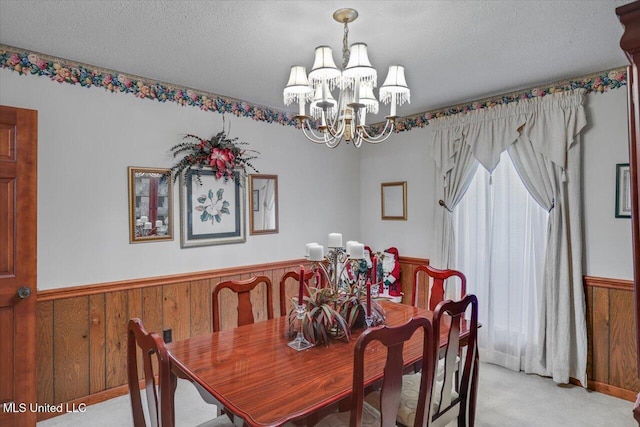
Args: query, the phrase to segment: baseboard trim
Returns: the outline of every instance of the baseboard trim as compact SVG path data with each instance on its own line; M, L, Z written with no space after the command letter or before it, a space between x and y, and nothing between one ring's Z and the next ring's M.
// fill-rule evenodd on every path
M614 397L623 399L631 402L635 401L637 396L637 392L610 385L605 383L600 382L591 380L588 380L588 389L594 391ZM578 380L574 378L570 378L570 383L575 385L582 386L582 383Z

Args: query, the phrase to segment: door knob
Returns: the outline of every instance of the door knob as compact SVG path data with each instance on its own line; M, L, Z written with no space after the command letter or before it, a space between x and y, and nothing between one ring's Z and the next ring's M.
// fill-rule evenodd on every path
M28 298L31 294L32 292L30 288L25 286L18 289L17 294L19 298L24 299Z

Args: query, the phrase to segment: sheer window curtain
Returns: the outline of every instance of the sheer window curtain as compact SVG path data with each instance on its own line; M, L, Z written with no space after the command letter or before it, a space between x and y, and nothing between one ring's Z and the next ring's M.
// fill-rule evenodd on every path
M491 301L487 304L480 304L479 317L483 326L479 331L479 343L482 360L500 365L516 371L523 370L535 362L539 345L537 340L538 308L542 290L542 278L547 237L547 221L548 213L535 202L522 183L506 151L501 154L500 162L492 174L483 168L479 168L468 190L455 210L453 224L456 231L456 267L465 273L468 280L467 292L477 295L480 301Z

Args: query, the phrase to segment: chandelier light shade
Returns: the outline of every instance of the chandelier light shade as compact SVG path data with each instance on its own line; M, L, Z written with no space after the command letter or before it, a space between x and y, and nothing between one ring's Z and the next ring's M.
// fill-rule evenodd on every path
M372 82L373 86L377 86L377 71L372 66L368 58L367 45L364 43L356 43L351 46L348 64L343 73L343 77L348 80L352 79L356 81L364 82L362 81Z
M301 66L292 66L290 73L289 80L283 92L284 102L285 106L295 102L299 103L300 111L304 112L304 104L311 100L312 90L307 77L305 67Z
M391 111L390 115L395 115L396 108L396 104L402 105L406 102L410 102L410 91L407 85L404 73L404 67L400 65L389 66L388 74L380 90L380 101L386 104L391 103Z
M321 86L323 82L329 83L329 87L333 89L340 79L341 73L334 62L331 48L328 46L320 46L316 48L315 55L315 59L312 70L309 74L309 80L312 85L317 86Z
M348 47L348 25L358 17L358 11L347 8L334 11L333 18L344 25L342 71L337 67L334 60L331 47L325 45L316 47L314 63L307 77L305 66L292 66L289 79L284 91L284 104L289 105L297 102L299 109L296 117L305 136L313 142L326 144L329 148L335 148L343 140L359 148L363 142L376 143L384 141L393 133L395 122L398 117L396 113L397 106L410 102L410 91L407 84L403 65L390 65L388 74L380 90L378 102L374 91L377 86L377 72L369 60L367 44L359 42ZM366 114L379 114L379 101L390 105L390 113L381 132L373 135L369 131L366 122ZM309 102L309 115L306 115L306 106ZM336 98L331 92L338 90Z

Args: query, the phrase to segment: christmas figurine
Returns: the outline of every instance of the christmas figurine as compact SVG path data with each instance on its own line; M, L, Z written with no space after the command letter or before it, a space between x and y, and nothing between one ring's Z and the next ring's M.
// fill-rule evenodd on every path
M395 302L400 302L403 294L400 279L400 267L398 250L394 247L390 247L382 253L382 260L381 264L384 289L384 294L388 294Z

